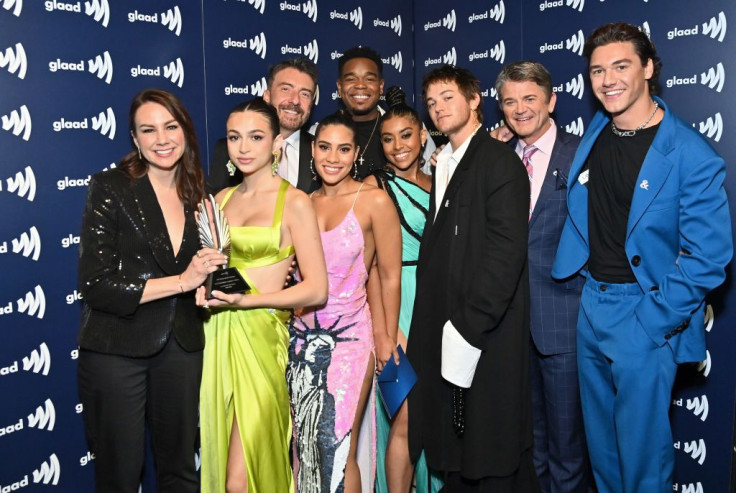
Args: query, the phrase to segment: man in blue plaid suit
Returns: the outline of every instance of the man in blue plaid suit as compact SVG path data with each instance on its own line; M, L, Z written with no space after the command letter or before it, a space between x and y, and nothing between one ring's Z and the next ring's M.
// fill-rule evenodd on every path
M584 281L580 275L559 283L551 278L551 269L567 213L566 194L568 172L580 139L557 128L550 114L554 109L556 101L549 72L540 63L521 61L506 66L499 75L495 84L506 125L490 134L500 140L511 141L530 174L530 212L528 254L531 300L531 336L530 353L534 430L534 464L543 492L586 492L589 484L589 471L579 392L576 349L576 329L580 294Z

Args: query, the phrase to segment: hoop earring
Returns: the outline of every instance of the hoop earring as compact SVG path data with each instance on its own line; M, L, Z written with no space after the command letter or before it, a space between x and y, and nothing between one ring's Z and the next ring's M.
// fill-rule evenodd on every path
M317 175L315 170L313 158L310 158L310 169L312 176L312 181L316 181L317 179Z
M226 163L226 168L228 172L229 176L234 176L236 171L236 166L230 161L232 160L228 160L227 165Z
M279 165L279 161L280 155L279 151L274 151L273 153L274 159L271 165L271 170L272 176L274 176L278 173Z

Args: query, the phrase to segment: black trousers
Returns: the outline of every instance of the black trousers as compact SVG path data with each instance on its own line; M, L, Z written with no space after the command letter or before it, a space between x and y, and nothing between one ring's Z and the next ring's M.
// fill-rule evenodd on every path
M498 477L487 477L476 480L470 480L461 476L459 472L446 472L445 477L445 484L440 493L538 493L540 488L534 467L532 457L532 452L529 450L523 453L520 458L520 466L515 472L508 476Z
M81 350L78 359L78 381L87 438L94 458L96 492L137 493L144 463L146 423L150 430L156 466L157 492L197 492L199 488L199 476L194 464L198 435L198 400L202 369L202 351L189 353L181 349L172 334L167 344L157 355L146 358L132 358Z

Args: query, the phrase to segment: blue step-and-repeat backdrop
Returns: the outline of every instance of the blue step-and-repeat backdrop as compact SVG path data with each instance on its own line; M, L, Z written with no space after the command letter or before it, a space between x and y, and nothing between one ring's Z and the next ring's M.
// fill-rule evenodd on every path
M206 168L214 141L223 136L227 111L241 100L264 92L268 66L288 57L305 56L316 62L321 73L313 121L336 110L340 102L336 92L337 60L347 48L360 44L372 46L383 56L386 85L401 85L421 110L421 76L444 62L469 68L481 79L487 128L500 122L493 82L503 65L522 58L540 61L550 69L558 96L556 122L571 133L582 134L596 106L588 86L586 65L581 53L584 37L597 25L623 19L648 30L663 60L662 95L679 115L706 136L733 170L736 148L726 132L736 124L736 87L727 76L734 71L735 34L728 32L728 21L736 20L736 5L730 0L497 0L453 2L369 0L187 0L0 0L0 341L0 491L93 491L93 455L86 444L76 383L76 340L81 300L76 284L76 267L82 207L90 174L112 167L131 147L127 124L129 100L142 88L157 86L179 94L194 118ZM708 358L700 364L681 368L673 398L672 417L677 457L675 492L714 493L730 491L734 442L735 336L736 304L732 269L725 285L711 296L707 314ZM149 461L142 491L154 491ZM736 197L733 171L727 178L729 196Z

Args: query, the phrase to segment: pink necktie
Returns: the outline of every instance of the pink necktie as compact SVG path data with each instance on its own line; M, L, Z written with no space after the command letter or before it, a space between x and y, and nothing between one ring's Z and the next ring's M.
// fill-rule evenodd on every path
M533 166L531 162L531 158L539 149L532 145L527 145L523 150L523 154L522 161L525 167L529 177L530 183L530 201L529 218L531 219L533 207L531 200L531 184L533 176Z

